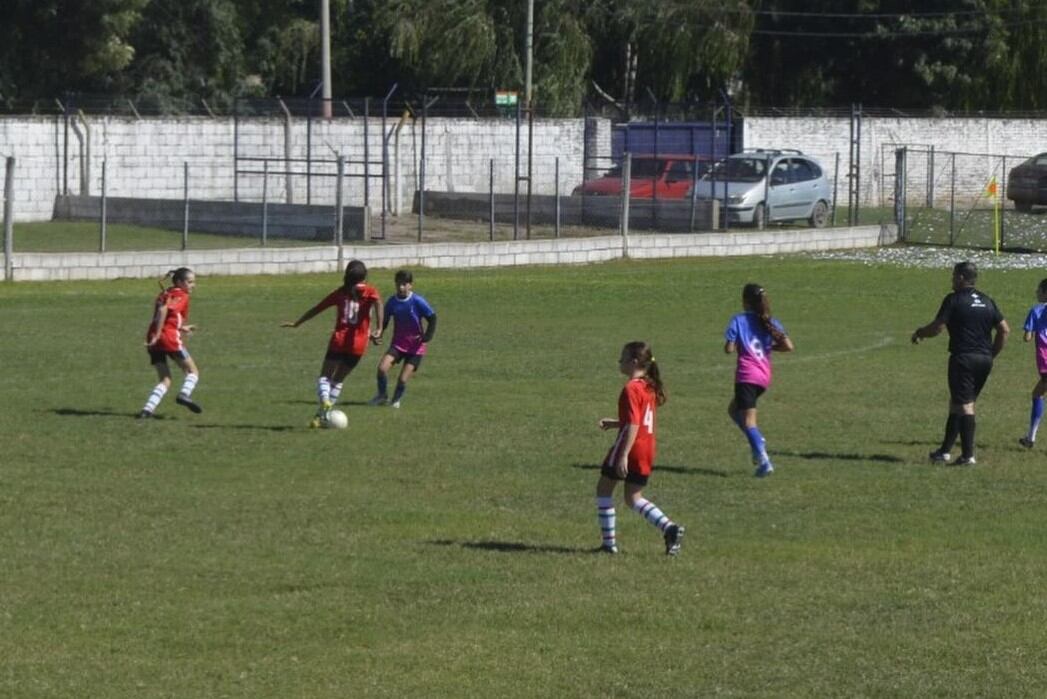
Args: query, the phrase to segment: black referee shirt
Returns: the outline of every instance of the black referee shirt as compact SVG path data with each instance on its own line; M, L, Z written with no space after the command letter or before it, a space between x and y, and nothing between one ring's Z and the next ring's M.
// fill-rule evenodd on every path
M992 341L991 330L1005 318L993 300L987 295L971 286L948 294L943 300L935 320L946 325L950 336L949 345L949 352L953 354L992 354Z

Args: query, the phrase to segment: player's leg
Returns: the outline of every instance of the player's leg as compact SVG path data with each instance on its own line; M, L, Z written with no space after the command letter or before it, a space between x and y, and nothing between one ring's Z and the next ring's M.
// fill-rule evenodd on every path
M946 463L950 458L950 453L960 433L960 427L961 407L964 401L958 400L958 396L964 391L962 384L963 380L962 372L955 356L950 356L948 367L948 382L950 394L950 398L948 414L944 429L941 445L937 450L930 452L929 457L933 463Z
M955 461L953 465L972 465L976 464L975 455L975 440L976 424L975 407L976 401L987 380L992 368L992 362L991 357L979 355L966 355L963 385L964 391L958 398L960 405L959 428L962 451L960 458Z
M157 372L158 382L152 390L143 407L136 416L139 418L148 418L152 416L171 385L171 374L166 362L166 357L164 353L160 352L150 352L150 356L152 361L152 365Z
M617 553L616 536L616 515L613 498L614 490L618 481L602 472L596 488L596 501L598 520L601 532L601 551L608 553Z
M183 406L195 413L201 413L202 409L196 402L192 400L191 396L199 380L199 371L194 361L188 353L183 350L182 354L174 357L175 361L184 374L183 382L176 400L178 404Z
M321 427L328 412L333 406L330 396L332 377L336 375L341 364L340 355L329 350L322 364L319 376L317 380L316 392L318 403L317 412L310 422L310 427Z
M629 507L662 533L665 542L667 555L676 555L680 549L684 532L684 528L674 522L652 502L643 497L643 489L646 483L646 477L638 477L631 472L625 483L624 501Z
M421 357L416 356L405 359L391 403L392 407L399 408L406 389L406 385L409 380L417 370L420 363Z
M1041 375L1040 379L1034 387L1031 396L1032 402L1030 414L1030 421L1029 428L1025 437L1019 438L1020 443L1027 448L1033 448L1040 423L1044 414L1044 395L1047 394L1047 376Z
M388 373L396 360L395 354L388 352L382 356L376 371L376 383L377 387L375 396L369 401L369 405L376 406L384 405L388 403L387 390Z

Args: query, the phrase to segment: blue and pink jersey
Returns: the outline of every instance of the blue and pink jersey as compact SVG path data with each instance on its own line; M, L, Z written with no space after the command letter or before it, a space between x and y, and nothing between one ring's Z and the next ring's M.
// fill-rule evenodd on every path
M772 375L771 353L773 342L771 334L763 327L758 316L751 312L743 312L732 317L725 331L725 341L736 343L737 363L735 382L752 384L765 388L770 386ZM785 329L777 319L772 319L773 327L785 334Z
M388 327L390 318L395 319L395 328L391 345L392 348L406 355L424 355L426 351L426 346L422 339L424 334L422 323L422 319L431 317L436 314L427 301L421 296L413 292L406 297L402 299L395 295L391 296L386 303L384 309L384 327Z
M1037 304L1030 309L1024 324L1024 331L1035 334L1036 363L1038 372L1042 375L1047 373L1047 304Z

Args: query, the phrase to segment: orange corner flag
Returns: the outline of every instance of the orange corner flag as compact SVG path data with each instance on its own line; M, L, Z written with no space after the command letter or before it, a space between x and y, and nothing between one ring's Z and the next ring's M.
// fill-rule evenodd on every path
M997 193L997 181L994 176L990 181L985 191L991 196L995 196Z

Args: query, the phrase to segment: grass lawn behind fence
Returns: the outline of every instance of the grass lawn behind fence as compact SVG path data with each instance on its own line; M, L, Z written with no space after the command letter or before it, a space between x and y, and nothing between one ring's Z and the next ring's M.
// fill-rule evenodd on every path
M439 311L439 332L400 410L368 407L379 350L373 348L345 385L348 430L310 431L315 379L330 328L330 313L296 330L280 329L338 284L336 275L198 279L191 349L201 368L198 417L166 399L154 421L132 420L156 380L142 347L155 281L1 285L0 468L0 695L24 697L250 696L267 697L1031 696L1047 685L1042 582L1047 576L1047 457L1019 448L1035 375L1031 347L1011 339L979 403L979 466L956 470L925 463L945 420L946 337L910 346L911 330L931 319L949 283L948 270L904 270L798 258L762 257L470 271L416 270L416 286ZM593 494L597 468L614 436L596 429L598 418L613 415L622 380L615 362L625 340L651 340L670 395L658 416L659 452L648 496L688 529L681 556L668 560L656 530L618 505L620 556L601 557ZM733 359L722 353L722 331L747 281L764 283L799 350L776 358L775 383L760 403L760 421L778 470L767 480L754 480L746 443L724 414L732 392ZM1042 272L986 272L983 283L1018 329ZM374 270L371 278L385 295L392 291L392 271Z

